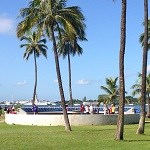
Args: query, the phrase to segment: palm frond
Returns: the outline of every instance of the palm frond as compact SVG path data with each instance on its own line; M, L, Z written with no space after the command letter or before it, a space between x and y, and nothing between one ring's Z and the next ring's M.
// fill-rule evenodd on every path
M109 91L111 90L104 86L101 86L101 90L102 88L106 93L111 94L112 94L112 91Z

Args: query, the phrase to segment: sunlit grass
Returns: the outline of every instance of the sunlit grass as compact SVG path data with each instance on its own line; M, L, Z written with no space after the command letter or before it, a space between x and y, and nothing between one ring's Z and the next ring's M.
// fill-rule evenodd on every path
M145 135L135 135L138 125L125 125L124 140L125 141L115 141L114 138L116 127L115 125L92 126L72 126L73 131L69 132L65 132L64 127L60 126L55 127L49 126L51 127L37 126L30 126L12 125L8 125L4 123L0 123L0 144L1 150L15 149L16 150L72 150L126 150L142 150L140 149L148 150L150 147L150 123L146 123L145 130Z
M0 118L0 122L3 122L4 120L4 115L1 115Z

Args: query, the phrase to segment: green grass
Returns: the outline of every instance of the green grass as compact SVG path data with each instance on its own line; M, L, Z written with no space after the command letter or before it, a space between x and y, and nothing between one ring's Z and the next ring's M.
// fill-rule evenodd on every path
M135 135L138 125L125 125L124 140L125 141L115 141L114 139L114 135L116 130L116 126L115 125L93 126L79 126L77 127L73 126L72 129L74 131L68 132L64 132L64 127L60 126L56 127L32 126L10 125L8 125L4 123L0 123L0 149L3 150L59 150L139 150L143 149L145 150L149 150L150 146L150 123L146 123L145 128L145 135Z

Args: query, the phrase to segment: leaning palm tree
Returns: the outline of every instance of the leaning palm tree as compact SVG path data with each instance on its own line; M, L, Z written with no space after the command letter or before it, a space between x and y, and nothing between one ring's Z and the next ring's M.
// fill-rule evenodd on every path
M45 38L41 39L39 37L34 31L33 33L31 33L27 35L20 38L21 41L24 40L28 43L24 44L22 44L20 45L21 49L23 47L27 48L26 49L23 56L26 60L28 60L31 54L32 56L32 53L34 57L35 73L35 79L34 90L33 94L32 105L34 105L37 94L36 92L37 86L37 62L36 58L40 56L42 53L47 59L47 46L45 45L46 41L46 39Z
M124 126L124 112L125 96L125 88L124 71L124 59L125 51L126 35L126 8L127 4L126 0L122 0L122 5L121 22L121 31L120 44L120 48L119 65L119 109L118 113L117 128L115 138L117 140L123 140Z
M48 37L49 40L52 40L53 45L53 49L55 61L57 77L58 81L60 95L61 99L61 103L63 110L64 119L65 125L65 130L67 131L71 131L69 120L66 109L65 102L64 92L63 89L61 75L59 63L57 47L56 43L55 32L55 31L59 31L56 34L60 34L60 28L63 28L67 34L68 33L71 36L76 35L76 32L75 27L83 25L82 24L82 20L84 20L84 17L79 7L75 6L71 7L66 7L66 0L33 0L29 2L29 7L27 8L21 9L20 13L21 17L23 17L24 20L19 23L17 29L17 36L19 37L23 35L26 32L31 29L36 28L39 30L39 34L41 32Z
M68 64L69 80L69 89L70 101L70 105L73 106L72 90L71 75L71 66L70 55L75 56L76 54L81 55L83 52L83 50L78 43L78 40L82 41L84 40L88 40L85 37L85 27L84 22L82 27L77 27L81 29L76 31L80 31L81 32L77 33L79 35L71 36L71 37L66 33L62 30L61 36L59 40L57 46L58 46L58 50L60 57L62 54L63 58L68 58Z
M144 31L143 50L143 55L142 70L142 84L141 99L142 97L141 104L141 110L139 124L138 128L136 133L139 134L144 134L145 124L145 112L146 96L146 81L147 67L147 63L148 47L148 0L144 0L144 27L145 27Z
M110 102L115 104L115 100L117 99L119 95L119 91L117 90L119 90L117 84L118 77L117 77L114 79L110 77L111 78L106 78L106 86L101 86L101 89L105 91L107 94L109 99L109 103Z

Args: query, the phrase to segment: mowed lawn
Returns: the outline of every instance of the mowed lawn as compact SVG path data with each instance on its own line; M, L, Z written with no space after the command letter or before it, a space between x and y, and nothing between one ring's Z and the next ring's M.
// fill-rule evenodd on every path
M138 126L138 124L134 125L125 125L124 140L125 141L115 141L114 138L116 127L115 125L92 126L72 126L73 131L69 132L64 131L64 127L60 126L56 127L48 126L50 127L38 126L30 126L12 125L8 125L1 121L0 126L0 150L143 150L149 150L150 148L150 123L146 123L145 130L145 135L137 135L135 134ZM2 120L1 117L0 120Z

